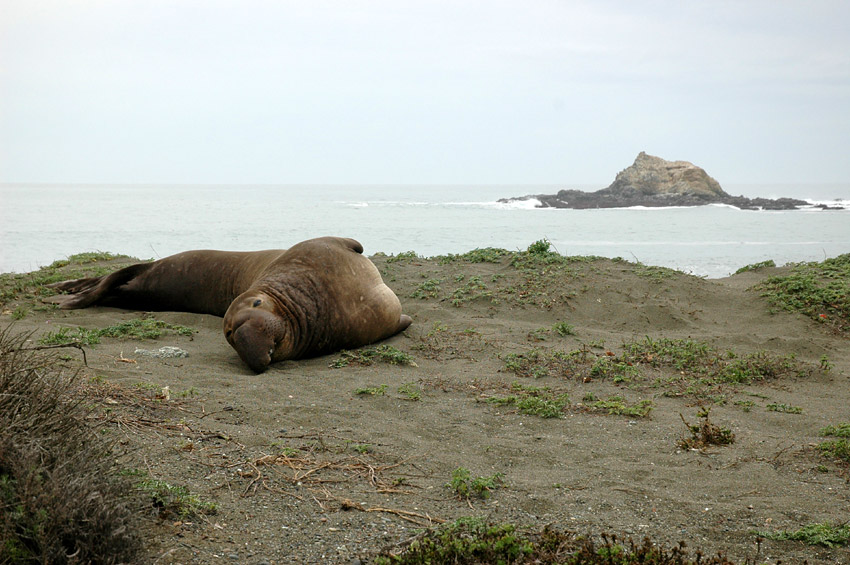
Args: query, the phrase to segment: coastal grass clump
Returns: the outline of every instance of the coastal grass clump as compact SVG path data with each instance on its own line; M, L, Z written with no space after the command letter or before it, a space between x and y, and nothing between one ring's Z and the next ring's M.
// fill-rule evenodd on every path
M534 415L543 418L560 418L570 402L568 394L554 391L547 387L532 387L515 382L510 385L512 394L502 397L490 397L487 401L498 406L508 406L513 407L522 414Z
M134 339L138 340L159 338L166 332L172 332L182 336L192 336L196 331L195 329L185 326L151 318L136 318L121 322L117 324L98 329L89 329L81 327L72 328L63 327L45 334L38 340L41 345L62 345L72 343L78 343L82 345L97 345L102 338Z
M792 355L778 356L762 351L740 356L732 351L721 352L706 343L689 339L653 339L647 336L644 340L623 344L624 352L616 361L638 366L644 365L656 368L669 368L675 370L675 376L661 385L678 385L680 390L676 394L701 396L726 385L745 384L788 377L804 378L812 375L813 367L800 362Z
M539 378L546 377L569 378L584 382L599 379L631 387L650 386L663 389L663 394L671 396L711 397L722 401L735 386L790 377L803 378L810 376L819 367L798 361L793 354L781 356L762 351L739 356L733 351L720 351L705 342L688 339L647 338L623 343L622 352L618 354L606 349L598 353L586 345L571 351L551 350L535 347L524 352L510 353L503 356L503 370L524 378ZM529 335L531 341L540 341L536 332ZM820 370L826 372L825 364L821 361Z
M766 268L775 268L776 264L774 260L771 259L747 265L746 265L736 270L734 274L737 275L746 272L754 271L758 271L762 270Z
M644 418L648 417L655 406L651 400L645 399L630 404L622 396L613 396L603 400L597 400L591 395L587 395L584 400L589 403L586 405L591 409L605 412L610 415L619 415L631 417Z
M819 436L835 438L817 443L816 449L824 456L846 463L850 463L850 423L843 422L836 425L823 428L819 431Z
M504 370L511 372L520 377L528 378L557 377L565 378L581 373L588 364L590 358L596 359L595 355L585 348L568 352L562 351L548 351L537 348L533 348L525 352L507 354L502 358L504 365Z
M498 300L494 297L492 292L488 290L486 284L482 281L480 276L475 275L469 278L465 283L454 290L451 296L451 302L453 306L460 307L469 302L480 299L484 299L492 303L498 303Z
M56 261L49 265L32 272L24 273L6 273L0 274L0 306L4 306L14 301L34 302L41 298L55 295L56 291L46 286L50 284L67 280L106 275L132 262L139 262L136 258L105 252L89 252L70 256L66 259ZM41 305L32 309L56 307L52 305Z
M462 261L470 263L501 263L504 257L511 255L511 252L505 249L489 247L487 248L478 248L462 254L450 254L435 257L439 264L443 265Z
M471 497L483 499L488 499L491 495L493 490L504 486L504 474L498 472L490 476L479 476L473 478L470 470L464 467L459 467L452 472L451 481L445 485L453 491L458 498L464 500L469 500Z
M143 498L147 499L162 519L171 518L188 519L204 515L213 515L217 513L218 507L216 503L204 500L197 495L191 493L185 486L173 485L163 480L151 478L146 472L135 469L128 469L121 472L122 476L135 478L134 486Z
M831 548L838 546L846 546L850 541L850 523L838 524L834 524L827 522L821 523L814 523L806 525L795 531L760 531L756 533L763 538L774 540L785 540L800 541L809 545L819 545Z
M800 263L793 266L789 274L771 277L754 287L774 305L785 310L799 312L840 332L850 332L850 253L817 262Z
M541 530L533 530L508 523L492 523L476 517L467 517L426 531L398 546L385 549L374 558L375 565L412 565L435 564L476 565L487 564L542 565L735 565L721 554L710 557L697 550L691 555L683 541L670 549L645 537L641 544L630 539L621 541L615 535L601 534L596 541L591 537L546 526Z
M437 298L441 291L440 285L443 281L441 279L431 278L420 283L410 296L411 298L422 299Z
M332 368L342 368L354 364L364 366L372 365L376 361L382 362L394 365L404 365L416 367L417 365L411 355L392 346L384 344L378 346L365 348L354 351L344 350L340 351L340 356L328 365Z
M0 332L0 511L0 563L119 563L133 561L140 545L133 508L137 504L131 497L132 489L118 473L109 446L85 424L94 409L81 392L81 384L76 374L65 374L54 356L27 348L27 335L15 335L7 328Z

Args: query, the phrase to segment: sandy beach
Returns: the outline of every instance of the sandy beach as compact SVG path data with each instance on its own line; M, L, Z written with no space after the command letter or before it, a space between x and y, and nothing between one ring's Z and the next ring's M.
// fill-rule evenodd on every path
M92 424L115 442L119 466L186 489L216 511L178 514L146 508L144 563L368 563L380 551L397 551L421 529L471 516L539 531L546 525L590 536L606 533L673 546L681 541L705 554L723 552L735 562L832 564L850 562L848 548L760 538L755 532L793 531L812 523L846 523L849 498L847 465L817 450L823 428L850 421L848 337L826 315L821 320L777 307L756 287L762 280L789 272L790 267L755 269L723 279L705 279L666 269L617 260L482 251L441 258L375 255L372 259L415 323L405 332L371 348L306 360L281 362L258 376L246 367L223 338L220 317L170 312L144 313L100 307L65 312L45 306L22 274L4 280L3 324L32 334L32 344L51 332L93 330L144 317L191 328L190 336L167 330L154 341L104 337L85 349L87 367L76 349L62 350L68 371L81 368L97 407ZM708 422L735 435L728 445L699 444L688 425ZM459 467L491 482L491 489L465 496L449 485ZM129 264L125 258L57 268L70 277ZM137 351L179 347L188 358L156 358Z

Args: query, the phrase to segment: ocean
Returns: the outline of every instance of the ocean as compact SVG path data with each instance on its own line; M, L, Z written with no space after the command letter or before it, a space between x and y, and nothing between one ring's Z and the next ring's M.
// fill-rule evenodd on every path
M460 253L485 246L519 250L545 237L559 253L570 255L601 255L669 267L709 278L725 277L742 266L770 259L779 265L791 262L814 261L850 252L850 210L745 211L725 206L583 210L533 209L531 202L499 203L497 199L539 193L553 193L563 187L595 190L604 186L416 186L410 185L278 186L0 185L0 272L28 272L78 252L106 251L153 259L192 249L255 250L287 247L302 240L327 234L352 237L362 242L366 254L414 251L423 256ZM814 194L817 201L850 200L850 184L823 186L742 186L725 188L732 195L801 197Z

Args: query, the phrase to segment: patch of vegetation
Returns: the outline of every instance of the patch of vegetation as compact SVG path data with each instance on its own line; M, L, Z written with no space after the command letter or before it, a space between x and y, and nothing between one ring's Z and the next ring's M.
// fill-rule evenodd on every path
M74 328L63 327L53 332L48 332L39 339L39 343L43 345L54 345L72 343L79 343L83 345L96 345L102 337L134 339L158 339L164 332L169 331L184 336L191 336L197 331L187 326L168 323L164 321L150 318L136 318L100 329L88 329L80 327Z
M634 274L640 277L648 279L656 283L660 283L682 273L671 268L656 266L650 266L639 263L635 265Z
M480 298L485 298L493 302L494 300L492 292L488 291L486 286L482 281L480 277L476 275L471 277L463 286L457 288L451 295L451 302L454 306L459 307L465 303Z
M459 261L465 261L471 263L482 263L486 262L493 263L501 263L503 257L512 253L502 248L491 248L477 248L463 254L451 254L435 257L441 265Z
M504 356L504 369L514 373L518 376L538 378L548 376L566 377L571 375L587 362L588 351L583 349L568 353L559 351L549 353L536 348L534 348L524 353L511 353Z
M72 255L66 259L57 261L36 271L25 273L8 273L0 274L0 305L5 305L15 300L35 301L38 297L48 297L57 293L46 286L52 283L81 278L101 276L110 273L131 262L140 262L135 258L103 252L94 252ZM112 264L97 266L94 262L120 260ZM77 266L80 268L68 268L72 266Z
M689 437L682 437L677 444L682 449L692 449L701 450L713 445L721 446L733 444L735 440L735 435L730 429L721 427L714 424L710 419L710 408L702 411L698 414L700 422L696 424L692 424L686 421L684 417L680 414L682 420L691 436Z
M28 335L14 335L7 329L0 331L0 541L0 563L100 563L133 562L140 545L134 514L135 501L128 496L132 490L124 479L116 474L111 448L85 424L94 409L81 394L78 379L59 370L56 357L26 349Z
M105 261L109 261L117 259L133 259L126 256L102 251L96 251L92 252L86 252L70 255L67 259L54 261L47 269L55 269L71 265L83 265L96 262Z
M379 346L366 348L354 351L342 350L339 357L328 365L332 368L340 368L345 367L351 364L356 364L364 366L372 365L375 361L379 361L390 364L399 365L417 366L411 355L392 346L384 344Z
M473 478L469 469L460 467L452 472L451 481L446 485L456 494L458 498L467 500L471 497L485 499L490 497L493 490L504 486L503 473L496 473L490 476L485 477L481 476Z
M355 390L355 394L362 395L383 396L388 388L388 384L383 384L378 386L372 387L367 387L359 388Z
M837 425L833 426L828 426L823 428L819 431L819 435L824 436L830 436L839 437L850 438L850 422L842 422Z
M820 545L831 548L837 546L847 545L850 540L850 524L846 523L840 525L836 525L827 522L823 523L816 523L807 525L793 532L786 531L772 532L756 532L761 536L768 539L777 540L786 540L801 541L810 545Z
M734 565L722 555L708 557L697 551L692 559L682 543L670 550L646 537L641 545L629 540L621 543L616 536L601 534L602 543L596 543L589 537L579 536L572 532L556 530L548 526L537 532L524 531L512 524L492 524L478 518L463 518L455 522L431 529L404 543L404 547L383 550L374 560L375 565L412 565L435 564L474 565L489 564L532 565L725 565Z
M734 404L741 407L744 412L750 412L753 406L755 406L755 402L750 400L744 400L740 401L736 401Z
M511 406L516 408L520 413L538 416L544 418L560 418L564 410L569 404L569 396L565 393L557 393L546 387L538 387L524 386L515 382L511 386L512 394L505 397L490 397L487 402L500 406Z
M423 299L434 298L438 297L441 289L440 287L441 279L431 278L419 284L417 288L410 296L412 298Z
M157 510L162 518L174 516L184 519L190 518L200 515L214 515L217 511L217 503L202 500L199 496L190 493L186 487L172 485L162 480L146 478L136 483L136 488L151 499L153 505Z
M821 429L819 433L821 436L838 438L837 439L820 442L816 447L823 455L846 462L850 462L850 431L850 423L843 422L835 426L829 426Z
M652 339L648 337L644 341L624 344L624 353L619 359L636 364L645 364L655 367L669 367L678 371L686 387L685 394L696 394L701 389L716 387L723 384L749 384L755 381L774 379L787 376L806 377L811 374L813 368L797 361L793 355L779 357L765 352L759 352L740 357L733 352L721 353L706 343L687 339Z
M751 271L756 271L761 270L765 268L772 268L776 267L775 261L771 259L747 265L740 268L735 271L735 275Z
M387 263L402 262L410 262L421 259L421 257L415 253L417 252L411 250L411 251L402 252L396 255L390 255L386 260Z
M846 462L850 463L850 442L844 438L839 438L839 439L820 442L817 446L817 448L823 455Z
M645 399L633 404L628 404L623 397L618 396L614 396L604 400L598 400L589 405L589 407L598 410L606 411L610 415L622 415L643 418L649 416L654 406L651 400Z
M574 328L571 324L564 322L558 322L551 328L561 337L568 337L566 336L576 335L576 332Z
M593 362L589 373L591 377L610 379L615 383L628 383L641 377L640 371L630 362L617 359L608 355L599 357Z
M587 344L573 351L555 351L533 348L525 352L503 355L504 370L526 378L554 377L571 378L585 382L597 378L637 386L642 383L664 388L667 395L713 398L718 401L726 399L730 385L744 384L787 377L807 377L815 370L816 366L798 362L793 355L777 356L764 351L740 356L731 351L720 352L706 343L688 339L648 338L623 344L623 352L619 355L607 350L595 352ZM671 376L651 376L646 372L647 368L672 369Z
M769 411L785 413L794 414L802 414L803 411L801 407L795 406L790 405L782 403L771 403L766 406L766 409Z
M840 332L850 331L850 252L821 262L800 263L793 266L791 272L786 275L770 277L755 287L773 304L786 310L800 312L817 321L830 326Z
M418 384L414 382L409 382L401 385L398 389L399 394L401 394L408 400L413 401L417 401L421 400L421 390Z

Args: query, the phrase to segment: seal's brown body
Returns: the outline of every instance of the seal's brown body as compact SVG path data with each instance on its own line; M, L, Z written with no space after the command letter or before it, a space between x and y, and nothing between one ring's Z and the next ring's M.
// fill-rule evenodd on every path
M384 339L404 330L412 320L401 313L400 301L383 282L375 266L362 254L362 246L353 239L326 237L302 242L287 250L273 250L254 252L188 251L150 263L133 265L106 276L58 283L53 287L71 294L55 297L54 301L67 310L95 305L112 306L131 309L183 311L223 316L225 337L252 369L260 373L272 362L320 355L344 348L352 348Z

